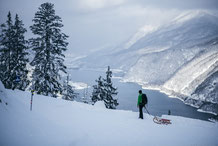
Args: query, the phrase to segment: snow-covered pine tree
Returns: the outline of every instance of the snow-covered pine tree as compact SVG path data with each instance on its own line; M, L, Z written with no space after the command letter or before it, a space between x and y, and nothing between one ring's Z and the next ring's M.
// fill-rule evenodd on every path
M98 85L93 85L93 91L91 97L92 102L95 103L95 102L104 100L105 94L104 90L103 81L101 76L98 76L100 77L96 80L97 84Z
M15 89L25 90L27 86L28 86L30 82L27 77L28 71L26 66L29 61L27 55L28 55L27 50L28 49L27 45L28 41L26 40L25 39L24 34L27 30L25 29L23 24L21 20L19 20L19 18L17 14L16 14L15 18L14 31L14 41L13 62L15 62L14 71L13 69L12 75L16 78L12 88Z
M26 68L26 65L28 61L27 57L25 57L29 54L26 52L27 48L27 42L24 37L24 32L25 34L26 30L23 26L22 20L21 22L17 14L15 18L15 22L14 26L11 17L11 13L9 12L7 18L8 16L8 19L6 23L1 25L0 46L0 78L6 88L10 89L14 89L16 88L21 90L25 90L25 89L29 83L29 82L27 78L27 74L28 72Z
M93 90L91 98L93 103L94 103L98 101L104 101L106 108L112 109L116 109L116 106L119 105L116 98L115 100L113 97L119 93L115 90L117 90L117 88L114 88L111 79L112 75L112 71L111 71L109 66L108 65L108 69L106 73L106 79L102 79L101 75L98 80L95 81L99 84L93 86Z
M1 67L0 74L0 78L5 87L6 88L11 89L12 87L13 79L11 75L12 65L12 58L11 54L13 46L13 35L14 37L13 23L11 17L11 13L9 12L7 16L7 20L6 23L1 25L1 33L0 52L0 69Z
M66 100L74 100L78 95L78 93L75 93L72 87L69 83L69 74L67 77L67 80L64 81L64 85L62 95L64 96L62 98Z
M108 70L106 72L106 79L104 79L104 90L105 96L104 101L106 108L112 109L116 109L116 106L119 105L117 101L117 99L115 99L112 97L118 94L117 89L118 88L113 87L113 84L111 80L112 76L112 71L110 70L110 66L108 66Z
M63 51L66 51L68 43L67 44L66 40L68 36L61 32L61 29L63 26L61 18L59 16L55 15L54 4L48 3L44 3L39 7L39 11L36 12L33 20L34 24L30 28L36 37L29 40L35 53L35 56L31 64L34 68L33 75L32 84L31 88L37 92L38 94L42 94L47 96L49 95L53 97L57 97L57 93L62 92L63 88L60 82L61 78L59 71L66 73L66 67L63 62L64 62L64 57Z

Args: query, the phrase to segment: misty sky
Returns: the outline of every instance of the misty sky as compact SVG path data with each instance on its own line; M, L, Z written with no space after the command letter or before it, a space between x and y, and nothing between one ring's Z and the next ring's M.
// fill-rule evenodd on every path
M218 9L218 0L49 0L0 0L0 24L5 23L8 11L11 11L13 17L17 13L23 21L26 28L28 28L27 38L31 37L32 33L30 32L29 27L32 23L35 13L40 5L45 2L50 2L55 4L56 15L58 15L62 18L64 26L63 31L69 36L68 40L69 44L68 48L70 53L71 52L78 54L85 54L88 52L104 48L112 48L121 44L128 40L129 38L141 28L146 25L157 26L165 24L184 11L197 10L201 9L216 12Z

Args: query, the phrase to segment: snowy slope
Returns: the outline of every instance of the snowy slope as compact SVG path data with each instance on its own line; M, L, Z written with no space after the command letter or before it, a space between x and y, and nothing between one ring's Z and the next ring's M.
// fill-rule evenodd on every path
M126 78L131 78L135 76L143 74L145 76L152 76L149 80L146 78L137 78L152 84L162 84L166 82L170 78L174 75L175 72L188 62L192 60L196 56L203 50L211 50L212 47L217 49L217 45L211 47L212 43L207 45L207 43L214 39L218 37L218 18L209 14L202 12L192 16L193 14L191 12L192 19L187 19L191 16L187 15L181 18L183 20L177 19L170 24L165 26L154 32L142 38L128 49L132 52L138 52L139 59L135 63L133 66L131 66ZM150 74L153 72L155 74ZM138 69L140 72L138 73Z
M190 61L188 62L177 72L163 85L163 87L169 90L173 90L175 92L180 93L187 96L191 95L195 89L198 87L199 83L203 82L206 78L216 71L218 70L218 52L217 47L214 47L209 50L205 50L201 52Z
M198 103L199 111L205 111L213 113L218 113L218 78L218 71L217 71L216 71L202 82L195 90L191 96L191 97L186 99L186 102L189 103L193 104L193 102L196 103ZM217 68L215 69L217 70Z
M177 96L184 100L186 104L192 105L201 109L202 110L216 114L218 114L217 108L218 104L217 100L218 96L213 96L207 92L201 92L201 94L195 94L195 90L206 80L217 71L218 67L218 18L206 12L197 11L197 12L185 14L178 17L170 24L151 34L157 37L155 38L149 35L142 38L139 42L132 46L132 49L141 50L148 50L149 45L154 46L159 44L166 47L159 52L155 51L160 47L154 47L153 51L145 54L131 67L125 77L127 81L131 81L138 82L146 86L156 87L169 95ZM214 85L211 90L214 90L213 94L217 95L218 92ZM146 43L151 40L155 41L152 43ZM204 87L208 87L204 83ZM217 82L216 80L212 82Z
M100 102L98 105L94 106L76 102L67 101L39 95L34 95L33 106L33 111L29 110L30 97L31 93L15 90L5 90L3 94L7 95L8 104L4 109L2 104L0 104L0 130L0 145L5 146L40 146L38 145L47 146L51 145L54 146L130 146L136 145L141 146L147 145L152 146L157 145L178 146L182 145L191 146L195 145L202 146L208 145L213 146L218 145L217 137L218 135L218 124L204 121L185 118L172 116L166 117L172 120L173 124L168 126L155 124L150 116L145 114L145 119L143 120L138 119L138 113L130 111L112 110L105 109Z

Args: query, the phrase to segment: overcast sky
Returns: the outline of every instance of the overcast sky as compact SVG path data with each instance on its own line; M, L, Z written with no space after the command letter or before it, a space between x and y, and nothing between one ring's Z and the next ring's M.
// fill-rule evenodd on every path
M64 26L63 31L69 36L68 40L69 44L68 48L70 52L84 54L89 51L104 48L111 48L120 44L126 41L141 28L146 25L159 26L157 25L165 24L184 11L197 10L202 9L212 11L218 10L218 0L51 0L44 1L46 0L0 0L0 24L5 23L8 11L11 11L13 17L17 13L23 21L28 30L27 37L32 35L28 27L32 24L32 20L36 11L40 5L45 2L50 2L55 4L56 15L58 15L62 18Z

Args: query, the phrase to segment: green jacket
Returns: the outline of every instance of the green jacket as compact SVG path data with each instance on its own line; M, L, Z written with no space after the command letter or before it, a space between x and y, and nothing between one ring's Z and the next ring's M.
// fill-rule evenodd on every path
M137 106L139 106L140 103L142 103L142 94L140 94L139 93L138 98Z

